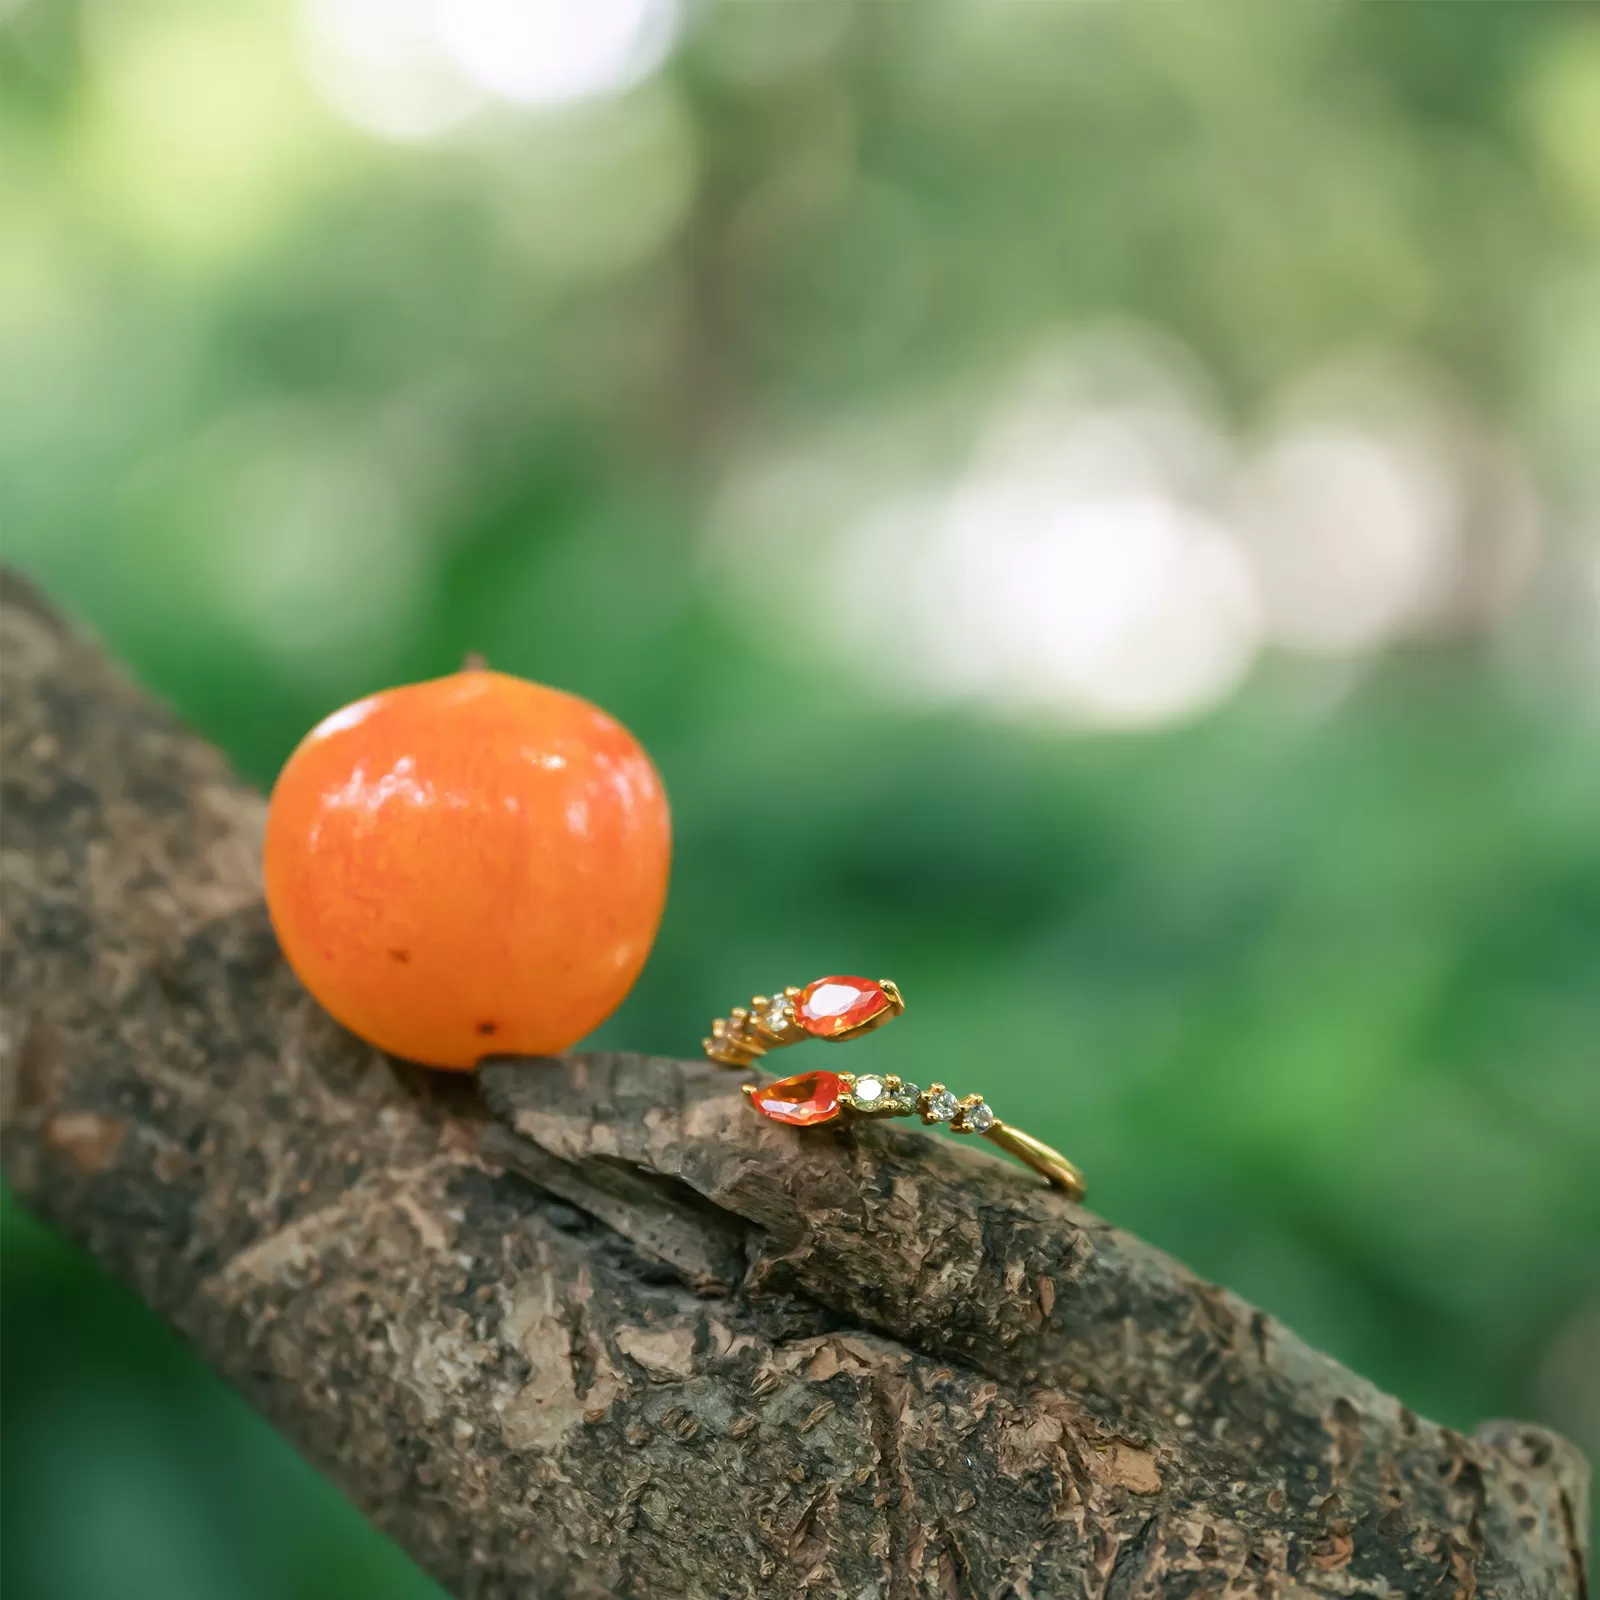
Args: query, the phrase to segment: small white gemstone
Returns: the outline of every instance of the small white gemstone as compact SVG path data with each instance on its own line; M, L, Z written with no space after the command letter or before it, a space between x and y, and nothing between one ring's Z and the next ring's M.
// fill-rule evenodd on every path
M927 1113L938 1121L950 1121L956 1114L960 1108L959 1102L956 1096L949 1089L930 1094L927 1099Z
M869 1103L879 1100L884 1093L884 1084L880 1079L870 1076L857 1079L852 1096L859 1101Z
M764 1015L763 1022L766 1027L775 1032L782 1032L792 1020L792 1012L788 999L781 999L772 1003Z
M985 1103L981 1103L967 1111L965 1121L974 1131L982 1133L992 1126L996 1119L990 1107Z

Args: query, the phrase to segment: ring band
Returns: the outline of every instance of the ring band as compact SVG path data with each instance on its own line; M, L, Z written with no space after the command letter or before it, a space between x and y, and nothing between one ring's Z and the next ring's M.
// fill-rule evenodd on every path
M742 1087L753 1108L773 1121L808 1128L848 1114L866 1117L919 1116L925 1124L945 1123L956 1133L979 1134L1010 1153L1076 1201L1083 1198L1086 1186L1080 1170L1057 1150L997 1117L980 1094L958 1098L939 1082L922 1089L896 1076L815 1071ZM707 1057L729 1067L747 1068L770 1051L811 1038L838 1040L857 1038L890 1021L905 1009L899 990L891 981L838 976L819 979L804 988L787 987L774 997L754 996L749 1008L738 1008L715 1021L703 1045Z

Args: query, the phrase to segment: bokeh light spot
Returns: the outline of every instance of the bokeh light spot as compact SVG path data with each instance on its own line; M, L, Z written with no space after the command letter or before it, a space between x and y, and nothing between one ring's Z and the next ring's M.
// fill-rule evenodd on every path
M1447 476L1431 460L1397 441L1352 427L1321 423L1293 431L1270 443L1244 470L1236 508L1265 602L1269 631L1275 641L1303 651L1343 654L1369 650L1424 613L1447 575L1455 530L1455 512Z
M429 0L307 0L302 17L302 46L311 80L332 108L358 127L388 138L410 140L434 137L463 122L481 104L482 94L444 54L435 35Z
M558 106L626 90L646 78L661 63L675 41L681 21L677 0L432 0L437 36L465 74L483 87L507 99L531 106Z

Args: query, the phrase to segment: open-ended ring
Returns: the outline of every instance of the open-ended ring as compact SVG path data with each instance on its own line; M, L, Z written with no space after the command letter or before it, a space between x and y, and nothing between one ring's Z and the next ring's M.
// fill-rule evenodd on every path
M945 1123L956 1133L981 1135L1009 1152L1075 1200L1084 1198L1085 1182L1076 1166L1053 1148L998 1118L980 1094L959 1098L938 1082L923 1089L896 1076L815 1071L742 1087L752 1106L768 1119L794 1126L812 1127L850 1114L863 1117L920 1116L925 1124ZM715 1022L703 1045L709 1059L733 1068L749 1068L770 1051L813 1038L835 1041L857 1038L897 1017L906 1006L894 982L832 975L801 988L790 986L772 997L760 996Z

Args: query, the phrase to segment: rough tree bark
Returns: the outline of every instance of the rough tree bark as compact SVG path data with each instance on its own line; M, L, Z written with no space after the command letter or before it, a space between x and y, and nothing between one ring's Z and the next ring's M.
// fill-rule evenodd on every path
M1488 1423L1470 1439L1422 1419L1243 1303L995 1157L889 1125L797 1136L748 1114L733 1075L694 1062L616 1055L490 1065L474 1082L401 1067L341 1032L303 993L281 963L257 893L261 801L231 778L221 758L117 676L15 579L2 597L4 1156L17 1195L140 1293L365 1511L457 1595L934 1597L1340 1596L1583 1597L1587 1470L1569 1443L1527 1424Z

